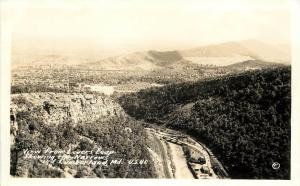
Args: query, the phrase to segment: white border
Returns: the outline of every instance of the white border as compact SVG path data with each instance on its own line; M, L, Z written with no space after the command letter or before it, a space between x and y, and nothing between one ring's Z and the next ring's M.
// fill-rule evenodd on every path
M135 185L152 184L157 186L171 184L175 186L184 185L190 185L201 184L209 186L211 185L222 184L223 186L232 185L252 185L263 186L267 185L278 186L287 185L300 186L300 162L299 158L300 156L299 143L300 139L299 130L299 117L296 112L300 110L300 97L296 97L300 95L299 81L300 77L300 65L298 61L300 60L300 39L299 35L300 31L300 26L299 22L300 14L300 1L296 0L290 1L292 9L292 36L291 40L293 45L292 50L292 128L291 168L291 180L200 180L189 180L177 180L155 179L82 179L65 179L61 178L57 179L35 178L11 178L9 175L9 154L10 150L9 129L10 125L9 116L10 96L10 63L10 51L11 45L10 38L10 31L9 18L6 17L5 0L0 0L1 4L0 9L0 60L0 78L1 85L0 100L0 115L1 134L0 142L1 146L0 163L0 185L7 186L16 186L20 185L24 186L57 185L70 185L74 186L91 185Z
M299 54L300 48L300 26L299 22L300 14L300 1L294 0L295 1L290 1L292 9L292 26L291 30L292 30L291 36L292 50L292 105L291 110L292 108L291 117L291 134L292 132L291 139L291 178L294 184L300 185L300 161L299 159L300 155L300 147L299 143L300 139L299 130L300 129L299 124L300 120L299 119L299 115L296 113L300 111L300 83L299 78L300 80L300 52Z
M9 117L10 97L10 77L11 77L10 73L11 47L10 27L9 22L7 17L7 12L6 5L4 1L0 0L0 29L1 27L0 34L0 92L0 123L1 127L0 140L1 149L0 160L1 160L0 165L0 180L1 185L7 185L4 183L8 183L9 176L10 152L10 124Z

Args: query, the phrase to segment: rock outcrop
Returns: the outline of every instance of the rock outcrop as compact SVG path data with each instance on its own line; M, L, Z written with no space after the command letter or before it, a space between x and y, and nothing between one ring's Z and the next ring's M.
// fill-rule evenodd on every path
M121 107L108 97L104 95L82 94L75 94L53 93L33 93L29 94L16 94L12 95L11 116L13 124L17 119L17 114L23 111L28 111L32 117L39 118L43 120L45 124L52 125L58 125L69 119L74 126L80 122L89 122L100 119L104 121L109 119L112 117L119 117L123 116L123 111Z
M123 109L115 102L107 96L103 94L74 94L52 93L32 93L30 94L16 94L12 95L11 104L11 144L10 174L15 177L51 177L55 178L64 177L75 177L80 178L84 177L117 178L122 178L126 177L133 178L151 178L155 176L155 172L150 161L146 166L131 166L124 164L114 164L111 166L102 165L93 160L81 163L77 163L76 155L70 152L87 151L101 149L109 150L115 153L108 157L107 161L112 162L113 160L122 158L127 163L131 159L138 159L142 160L150 158L145 145L143 127L136 121L126 115ZM43 159L33 158L26 158L23 151L27 149L39 151L40 150L49 149L63 152L62 155L69 154L74 162L69 164L67 160L60 163L58 161L48 162ZM41 151L35 154L43 158L46 154Z

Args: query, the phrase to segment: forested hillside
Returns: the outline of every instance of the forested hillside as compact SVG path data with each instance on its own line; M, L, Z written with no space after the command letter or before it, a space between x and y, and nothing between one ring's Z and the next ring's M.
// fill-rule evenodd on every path
M126 116L122 108L105 95L77 94L36 93L34 94L13 95L12 99L11 122L11 166L10 172L12 176L25 177L74 177L78 178L85 177L118 178L151 178L155 177L155 172L150 155L145 145L146 142L143 127L137 122ZM99 149L106 151L112 151L116 152L109 157L108 161L123 159L123 164L102 165L92 164L62 164L56 163L48 165L43 163L37 159L25 159L24 152L25 149L32 150L41 150L48 149L67 152L88 151ZM128 160L148 160L147 164L129 165Z
M206 144L228 170L232 178L286 179L290 178L290 140L291 78L291 71L290 67L278 67L280 68L267 69L248 72L236 75L222 77L217 79L196 82L175 84L159 88L153 88L119 98L120 103L127 113L139 119L164 124L169 127L186 131L192 134L196 138ZM271 168L274 162L280 163L280 168L276 170Z
M168 51L164 52L154 51L148 51L148 53L151 57L153 59L148 59L153 63L154 63L158 65L164 66L169 65L175 62L182 60L183 58L178 51Z

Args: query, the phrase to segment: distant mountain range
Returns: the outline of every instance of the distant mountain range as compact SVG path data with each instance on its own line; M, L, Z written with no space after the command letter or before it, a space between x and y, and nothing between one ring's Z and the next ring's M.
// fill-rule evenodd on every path
M256 59L264 61L279 62L285 62L285 63L290 61L290 55L288 47L278 47L271 45L255 40L246 40L238 42L228 42L219 44L211 45L180 51L181 55L184 57L229 57L240 56L249 57L253 59Z
M23 54L21 55L17 53L12 55L13 65L40 64L58 64L79 65L84 68L88 68L102 70L141 70L146 71L176 67L182 67L194 65L209 65L226 66L250 60L259 60L261 65L265 61L275 63L281 63L290 64L290 50L288 46L275 46L254 40L243 40L245 41L233 42L229 42L192 48L187 50L162 51L150 50L115 56L105 58L92 56L70 56L61 54L53 55L41 55Z
M221 66L225 66L248 61L247 63L239 65L249 65L250 61L252 61L251 68L262 66L267 66L271 64L263 62L282 63L289 63L290 60L289 49L280 50L279 47L272 46L256 40L247 40L239 42L229 42L213 45L211 45L184 50L174 51L157 51L153 50L142 52L138 52L126 55L111 57L90 63L93 67L108 70L147 70L160 69L180 64L180 66L195 64L208 64ZM254 66L253 61L256 61Z
M187 66L190 62L189 61L184 59L180 53L181 52L175 51L163 51L165 52L150 50L151 51L142 52L138 52L126 55L119 56L113 57L108 58L91 63L89 64L96 67L97 68L108 70L148 70L161 69L163 68L172 66L177 64L178 65L186 64Z

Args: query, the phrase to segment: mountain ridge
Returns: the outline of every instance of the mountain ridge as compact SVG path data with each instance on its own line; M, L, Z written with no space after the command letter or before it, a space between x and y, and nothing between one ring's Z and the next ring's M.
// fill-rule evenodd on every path
M255 59L266 61L271 61L286 62L290 60L290 54L285 51L279 49L279 47L264 43L260 41L256 40L243 40L241 41L237 41L227 42L216 44L203 46L181 51L181 54L185 57L190 56L190 57L194 56L199 57L220 57L241 56L248 56Z
M212 59L213 57L217 61L222 61L218 62L220 66L224 66L228 65L228 61L231 61L235 63L250 60L270 61L278 63L289 63L290 58L290 54L285 51L281 51L279 48L259 41L253 40L246 40L238 42L236 41L198 47L185 50L160 51L152 50L128 54L119 56L111 57L105 59L90 63L92 65L101 69L109 69L132 70L150 70L157 69L166 68L171 65L177 63L182 63L183 65L188 62L194 63L199 65L202 62L194 62L200 59L203 61ZM223 62L221 58L225 58L228 60Z

